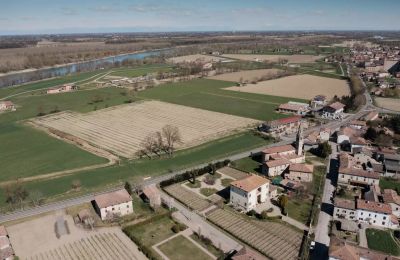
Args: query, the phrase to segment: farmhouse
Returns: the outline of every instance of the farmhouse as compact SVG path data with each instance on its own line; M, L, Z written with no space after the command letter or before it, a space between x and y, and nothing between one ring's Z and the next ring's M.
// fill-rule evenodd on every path
M0 226L0 259L3 260L10 260L14 259L14 251L11 245L11 244L8 233L5 227L4 226Z
M266 132L272 135L278 136L295 133L297 130L302 121L302 120L301 116L293 116L291 117L285 118L266 122L261 126L261 130Z
M345 105L339 102L335 102L323 108L322 115L323 118L332 119L338 120L343 118L344 109Z
M265 149L262 151L263 157L263 161L266 161L270 160L272 156L276 156L283 157L289 155L295 155L296 153L296 149L291 145L281 145L283 146L278 146L272 147Z
M321 131L314 131L310 133L306 138L305 136L304 143L305 145L312 146L316 145L321 142L329 141L331 134L331 130L328 128L323 128L319 130Z
M284 113L289 113L299 115L305 115L308 113L309 109L309 108L308 104L304 103L294 102L290 101L290 102L279 105L278 110L279 112Z
M247 212L255 208L256 208L257 204L263 203L267 201L269 192L269 180L263 177L253 174L252 174L242 179L238 180L231 183L230 190L230 203L236 208L243 210Z
M400 197L395 190L389 189L385 189L382 194L382 196L384 203L389 204L391 207L392 211L395 216L399 218L400 216Z
M76 85L74 84L66 84L64 85L55 87L47 89L47 94L54 94L68 92L73 91L78 89Z
M367 223L371 225L390 228L395 228L399 225L397 219L392 213L392 209L388 204L369 201L358 199L354 202L353 200L335 199L334 208L334 213L333 217L336 219L344 219Z
M161 197L159 192L156 186L154 185L149 185L145 187L144 187L142 192L145 199L150 205L153 208L157 207L161 205Z
M96 196L94 201L95 203L95 208L102 220L113 219L111 218L123 216L133 213L132 203L132 199L128 192L124 189Z
M285 178L289 179L290 180L305 182L311 182L313 177L313 174L314 166L309 164L303 164L297 163L295 164L291 164L289 167L289 172L285 174Z
M16 110L15 106L12 101L0 101L0 111L14 111Z
M351 168L345 168L341 167L340 169L339 167L339 175L338 182L339 184L343 184L356 186L360 186L378 185L379 183L379 179L380 175L379 174L372 171L366 171L361 169Z

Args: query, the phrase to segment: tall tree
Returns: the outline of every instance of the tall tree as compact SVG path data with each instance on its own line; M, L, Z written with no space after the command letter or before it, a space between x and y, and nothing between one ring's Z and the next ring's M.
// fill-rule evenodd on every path
M164 137L166 144L167 151L170 157L172 155L174 151L174 147L176 143L180 143L182 140L181 135L179 129L175 126L169 125L167 125L162 128L162 136Z

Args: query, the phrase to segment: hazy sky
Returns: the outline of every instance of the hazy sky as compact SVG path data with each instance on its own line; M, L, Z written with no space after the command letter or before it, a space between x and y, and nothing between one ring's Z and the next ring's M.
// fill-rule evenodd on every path
M400 0L281 0L277 1L267 0L115 0L12 0L0 0L0 34L29 33L56 33L89 32L166 31L231 30L379 30L400 30Z

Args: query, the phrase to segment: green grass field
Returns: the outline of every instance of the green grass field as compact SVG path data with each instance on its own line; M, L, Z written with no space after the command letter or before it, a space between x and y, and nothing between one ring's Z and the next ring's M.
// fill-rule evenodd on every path
M214 111L234 115L263 120L269 120L285 117L287 116L274 112L279 104L287 102L291 100L293 101L306 102L304 100L256 94L225 90L223 88L232 86L232 82L228 82L208 79L199 79L190 81L170 84L160 87L154 88L139 93L138 97L159 100L182 105Z
M172 70L172 67L169 66L164 64L161 64L157 65L142 66L139 68L129 68L115 69L113 70L115 71L110 74L111 76L130 77L136 77L143 76L150 73L167 72Z
M12 180L22 177L27 177L69 169L107 162L106 159L98 157L78 148L77 147L54 138L50 138L47 134L31 128L27 126L12 124L0 125L0 164L2 168L0 176L0 181Z
M187 259L189 255L191 260L209 260L213 259L209 255L202 251L199 247L194 244L188 239L181 235L180 235L162 244L158 247L169 259L174 260L182 260Z
M249 133L245 133L224 138L214 141L189 149L176 152L174 158L152 159L154 160L144 159L126 162L121 165L112 166L89 171L83 171L75 174L47 180L34 181L24 184L28 191L40 191L44 197L53 200L61 198L65 199L66 197L84 194L88 192L103 189L108 186L120 184L127 180L135 182L143 181L143 178L148 176L155 177L176 170L184 169L193 166L215 160L253 148L267 144L266 141ZM72 182L77 180L80 181L82 187L80 191L72 191ZM5 206L5 200L3 190L0 193L0 206Z
M386 178L381 178L379 182L379 185L382 190L385 189L392 189L398 191L400 191L400 182L393 178L388 177Z
M375 250L385 252L385 253L397 256L400 255L400 248L392 236L392 231L386 230L380 230L369 228L366 231L367 240L369 248Z

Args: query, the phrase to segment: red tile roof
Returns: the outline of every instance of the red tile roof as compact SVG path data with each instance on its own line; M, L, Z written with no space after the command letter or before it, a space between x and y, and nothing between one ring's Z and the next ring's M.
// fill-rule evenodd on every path
M284 165L290 165L291 163L288 159L284 158L281 159L275 160L273 160L267 161L266 164L268 168L271 168Z
M334 206L337 207L342 208L355 210L356 209L355 202L354 200L349 200L345 199L335 198L334 202Z
M314 169L314 166L310 164L294 163L296 164L291 164L289 167L289 171L293 171L298 172L308 173L312 174Z
M300 116L291 116L293 117L289 117L280 119L267 122L267 125L274 126L284 125L293 123L298 122L303 118Z
M367 171L361 169L351 168L341 168L343 167L339 168L339 173L342 174L350 175L354 176L367 177L365 178L379 179L380 175L378 173Z
M329 107L335 110L339 110L345 107L345 105L339 102L335 102L331 104L330 103Z
M392 210L390 206L390 205L387 204L370 201L367 201L359 199L357 201L357 209L367 210L368 211L375 212L379 213L392 214Z
M123 189L109 193L103 194L96 196L95 197L95 201L99 208L105 208L107 207L116 205L127 202L132 201L132 199L128 192L124 189Z
M250 175L242 179L238 180L232 182L231 185L247 192L251 192L251 191L260 187L261 186L270 182L269 180L263 177L253 174Z
M395 190L391 189L385 189L382 194L383 200L386 203L394 203L398 205L400 205L400 197Z

